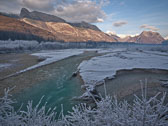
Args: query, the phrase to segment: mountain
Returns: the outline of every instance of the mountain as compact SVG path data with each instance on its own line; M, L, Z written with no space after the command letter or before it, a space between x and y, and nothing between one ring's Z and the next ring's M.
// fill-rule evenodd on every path
M10 39L14 40L18 39L19 40L28 40L47 41L53 41L76 42L87 42L91 41L96 42L117 42L109 36L104 33L100 31L96 31L91 29L82 28L74 27L68 24L69 23L53 22L46 22L29 19L26 18L22 19L17 19L4 16L0 15L0 39L2 40L6 40Z
M26 8L22 8L20 14L20 18L26 18L40 21L47 22L54 22L67 23L71 25L72 26L82 28L86 28L98 31L102 31L97 27L98 26L92 25L86 22L76 23L72 23L68 22L63 19L53 15L47 14L41 12L35 11L29 12Z
M66 42L86 42L90 41L101 42L103 41L108 42L115 42L117 41L108 35L100 31L92 30L93 29L83 28L75 27L67 23L61 22L47 22L35 20L30 19L26 18L24 18L20 20L22 21L37 28L39 28L47 31L50 32L57 37L58 36L62 40Z
M136 43L151 44L161 44L164 40L164 38L157 32L147 31L143 31L141 34L133 37L129 36L123 37L125 38L115 37L116 38L118 42L132 42ZM111 35L110 33L110 36L118 36L116 35Z
M161 44L164 39L159 33L150 31L145 31L141 33L141 34L134 37L128 36L124 38L121 38L116 35L110 34L110 35L103 32L98 28L94 25L90 24L86 22L76 23L71 23L64 20L56 16L51 15L40 12L35 11L29 12L27 9L23 8L21 10L19 20L16 15L10 15L2 16L5 15L0 13L0 39L2 40L6 40L10 38L13 40L17 39L22 40L20 39L27 40L48 41L53 41L74 42L91 42L89 41L96 42L133 42L137 43L154 44Z
M93 30L97 31L101 31L97 26L89 24L89 23L82 21L84 22L78 23L67 23L75 27L84 28L92 29Z
M164 38L157 32L147 31L143 31L137 38L136 42L139 43L144 43L147 44L145 43L150 44L161 44L164 40Z
M65 20L60 18L56 16L51 15L36 11L30 12L25 8L22 8L20 14L20 18L27 18L31 19L36 20L47 22L67 22Z
M52 34L52 33L42 29L36 28L38 27L33 27L33 26L18 20L17 19L4 16L0 15L0 39L2 40L6 40L10 39L14 40L18 39L19 40L29 40L46 41L51 40L49 41L57 40L61 40Z

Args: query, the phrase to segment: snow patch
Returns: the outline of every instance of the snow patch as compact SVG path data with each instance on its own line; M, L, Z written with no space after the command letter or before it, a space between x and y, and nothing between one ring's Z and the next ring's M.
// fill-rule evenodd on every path
M84 61L78 66L79 72L86 85L90 85L92 88L95 84L99 83L106 78L113 78L118 70L124 70L122 69L130 70L135 68L154 69L164 69L168 70L168 53L163 52L165 53L154 51L138 51L120 50L111 50L111 52L105 55L101 56L95 57L87 61Z
M0 63L0 70L10 67L12 64L6 63Z
M50 64L63 59L76 55L82 54L83 52L83 50L68 49L64 50L66 49L62 50L56 50L52 51L54 50L50 51L52 50L48 51L43 51L36 53L31 54L31 55L38 56L40 58L46 58L44 61L40 62L37 64L32 66L18 72L20 73L30 70L40 67L45 65Z

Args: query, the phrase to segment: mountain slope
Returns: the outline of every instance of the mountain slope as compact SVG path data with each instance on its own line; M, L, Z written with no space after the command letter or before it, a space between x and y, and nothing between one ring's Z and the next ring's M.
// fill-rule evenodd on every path
M137 38L136 42L138 43L142 43L155 44L161 44L164 40L164 39L159 33L150 31L143 31Z
M20 14L20 18L27 18L31 19L36 20L47 22L67 22L65 20L60 18L56 16L51 15L36 11L30 12L25 8L22 8Z
M93 41L98 42L102 41L109 42L116 42L116 40L111 37L100 31L96 31L88 28L89 29L84 28L74 27L67 23L55 22L46 22L34 20L29 19L25 18L20 20L22 21L33 26L47 31L52 33L56 36L59 36L61 39L62 40L66 42L84 42Z
M86 28L98 31L102 31L97 27L98 26L92 25L86 22L76 23L72 23L68 22L63 19L56 16L40 12L36 11L29 12L26 8L22 8L20 14L20 18L26 18L30 19L35 20L46 22L54 22L67 23L71 25L72 26L82 28Z
M133 37L131 36L127 36L123 38L117 37L116 37L117 35L108 34L113 37L115 36L116 40L119 42L132 42L136 43L149 44L161 44L164 40L164 38L157 32L147 31L143 31L141 34Z
M78 23L67 23L75 27L84 28L92 29L93 30L97 31L101 31L97 26L89 24L89 23L82 21L84 22Z
M33 40L39 40L37 39L46 41L49 40L51 41L56 40L61 40L52 34L52 33L42 29L36 28L38 27L33 27L33 26L18 20L13 18L11 18L4 16L0 15L0 31L1 35L0 38L1 40L6 39L4 40L11 38L12 40L19 39L30 40L28 39Z

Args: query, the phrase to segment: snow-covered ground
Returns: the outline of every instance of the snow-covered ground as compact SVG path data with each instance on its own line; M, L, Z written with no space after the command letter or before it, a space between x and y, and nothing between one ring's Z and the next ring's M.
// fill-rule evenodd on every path
M73 56L82 54L85 51L99 51L102 49L63 49L61 50L43 50L36 53L32 53L31 55L39 57L39 61L40 60L42 61L40 62L39 63L29 67L25 69L19 71L13 74L9 75L6 77L4 78L10 77L14 75L16 75L30 70L35 69L42 66L50 64L63 59ZM0 68L9 67L11 67L7 64L0 64Z
M101 56L95 57L87 61L83 61L78 68L81 76L87 86L93 89L96 83L97 84L101 83L106 78L113 78L118 70L124 70L122 69L130 70L135 68L139 68L152 69L150 68L159 69L167 69L168 71L168 53L163 52L151 51L132 51L124 49L114 49L116 50L111 50L108 54Z
M19 73L20 73L30 70L40 67L45 65L50 64L63 59L76 55L82 54L84 50L80 49L66 49L62 50L57 50L43 51L39 51L41 52L31 54L31 55L38 56L38 57L43 59L44 58L45 60L41 62L40 62L37 64L27 68L18 72Z
M6 63L0 63L0 70L6 68L10 67L12 64Z

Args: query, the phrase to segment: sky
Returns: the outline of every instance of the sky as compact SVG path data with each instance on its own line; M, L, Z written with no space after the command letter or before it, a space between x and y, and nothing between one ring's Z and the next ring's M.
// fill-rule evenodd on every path
M24 7L32 11L37 10L35 11L40 11L55 15L64 19L71 22L79 22L83 21L94 24L100 28L103 32L107 32L112 34L116 34L121 37L128 35L134 36L141 33L142 31L147 30L159 32L164 38L168 38L168 0L0 0L0 12L15 13L19 14L22 7Z

